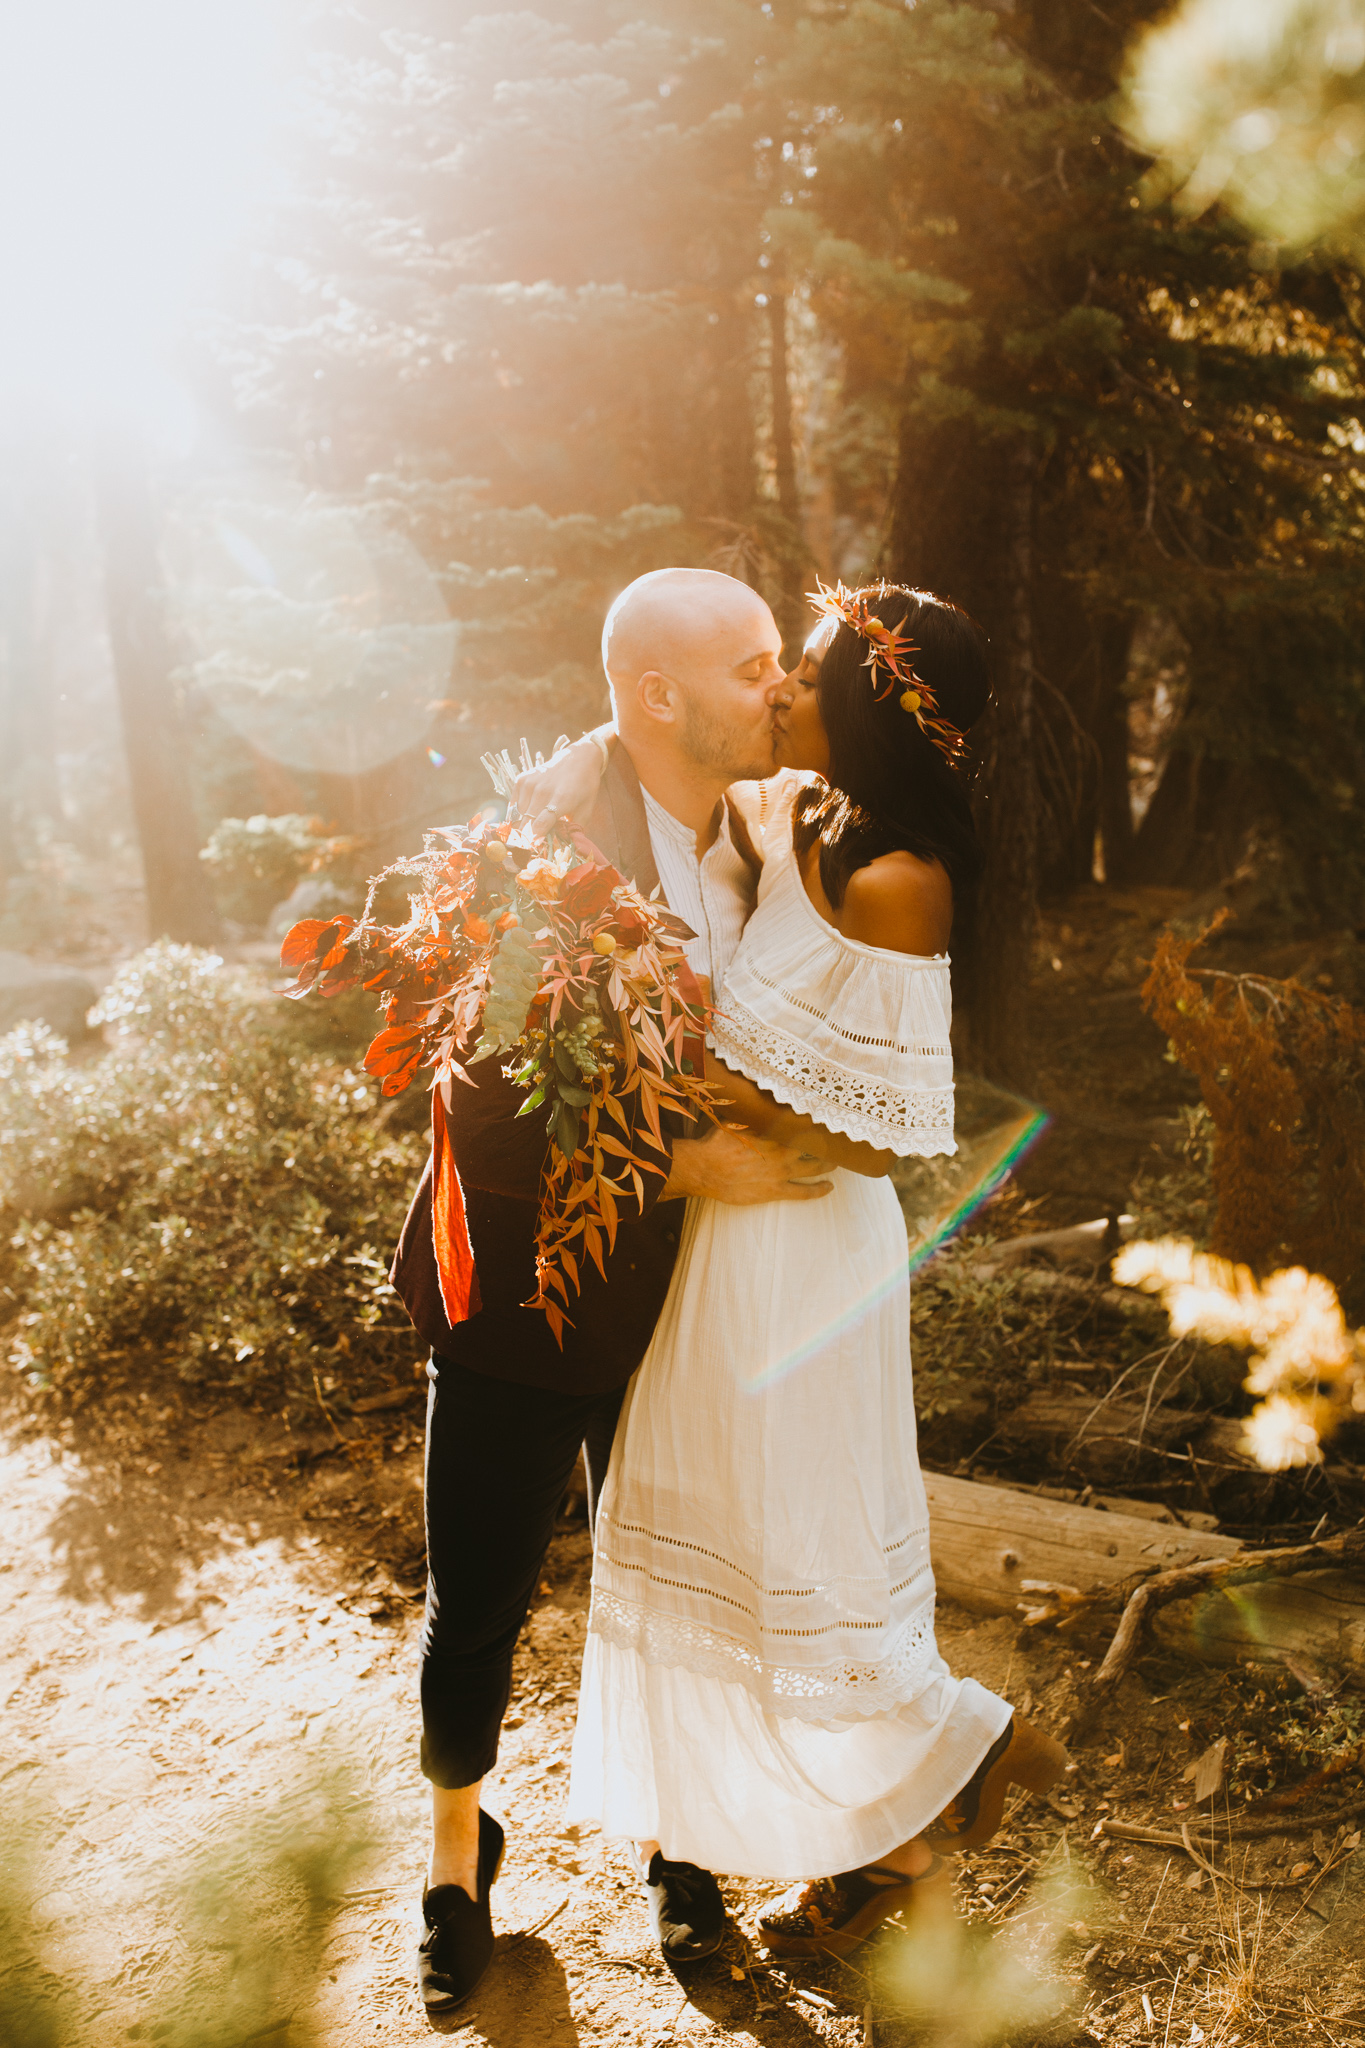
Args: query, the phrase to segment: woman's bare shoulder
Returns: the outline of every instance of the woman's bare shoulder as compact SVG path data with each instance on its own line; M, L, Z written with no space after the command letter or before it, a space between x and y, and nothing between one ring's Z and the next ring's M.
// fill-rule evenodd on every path
M939 861L922 859L904 850L897 850L877 858L854 872L847 883L840 924L845 936L884 949L921 957L946 951L951 932L953 904L951 880Z

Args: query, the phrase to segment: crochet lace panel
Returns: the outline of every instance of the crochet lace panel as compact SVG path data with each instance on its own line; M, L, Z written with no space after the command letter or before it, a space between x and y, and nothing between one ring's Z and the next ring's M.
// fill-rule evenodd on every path
M936 1656L932 1598L925 1600L894 1632L884 1654L869 1662L840 1657L820 1666L790 1666L764 1660L751 1645L708 1624L661 1611L595 1585L588 1630L609 1644L634 1652L648 1665L687 1669L702 1676L743 1685L766 1710L780 1716L815 1723L879 1716L914 1698L922 1688L927 1668Z
M836 1131L903 1156L929 1156L957 1151L953 1134L954 1093L952 1084L908 1090L825 1059L808 1046L763 1021L727 991L725 1012L712 1017L710 1041L721 1058L787 1105Z
M880 1565L870 1573L836 1574L818 1583L764 1584L727 1552L629 1519L620 1522L604 1507L599 1513L589 1631L655 1665L686 1668L699 1674L741 1684L771 1712L816 1722L877 1715L916 1695L936 1648L933 1627L934 1597L927 1523L917 1525L880 1551Z

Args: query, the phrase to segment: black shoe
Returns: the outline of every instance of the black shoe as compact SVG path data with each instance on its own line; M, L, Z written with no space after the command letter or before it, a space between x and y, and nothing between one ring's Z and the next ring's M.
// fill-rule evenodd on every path
M426 1928L418 1949L418 1988L428 2011L450 2010L468 1998L483 1976L492 1957L494 1943L489 1896L502 1859L505 1830L481 1808L479 1818L478 1897L473 1901L461 1885L443 1884L423 1892L423 1912Z
M644 1881L653 1929L666 1961L672 1964L688 1964L710 1956L720 1947L725 1936L726 1908L714 1875L691 1863L665 1860L657 1850L651 1859Z

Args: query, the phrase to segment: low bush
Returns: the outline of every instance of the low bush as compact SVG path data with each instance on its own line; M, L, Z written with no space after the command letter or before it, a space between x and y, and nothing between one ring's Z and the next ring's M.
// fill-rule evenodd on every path
M326 834L318 819L297 814L257 815L246 819L224 818L216 825L200 856L209 868L223 913L246 927L261 926L275 906L290 895L296 884L307 875L330 875L340 870L348 877L353 841Z
M1301 1265L1328 1278L1356 1317L1365 1316L1365 1010L1297 981L1189 967L1190 956L1225 920L1221 912L1203 933L1181 939L1169 928L1161 934L1142 994L1144 1006L1170 1039L1173 1056L1197 1079L1211 1130L1213 1215L1207 1241L1212 1252L1261 1273Z
M315 1370L362 1378L412 1363L420 1346L385 1277L388 1256L425 1153L425 1136L386 1112L368 1076L316 1042L313 1021L210 953L163 942L118 973L95 1015L112 1040L100 1056L79 1062L42 1026L22 1026L0 1041L0 1290L11 1360L35 1386L57 1388L76 1401L113 1379L164 1364L189 1381L308 1383Z
M1213 1224L1214 1200L1212 1172L1215 1127L1207 1109L1202 1103L1178 1111L1183 1129L1174 1160L1166 1163L1164 1171L1141 1170L1132 1187L1129 1205L1135 1223L1134 1235L1143 1238L1179 1237L1188 1240L1196 1250L1208 1250Z

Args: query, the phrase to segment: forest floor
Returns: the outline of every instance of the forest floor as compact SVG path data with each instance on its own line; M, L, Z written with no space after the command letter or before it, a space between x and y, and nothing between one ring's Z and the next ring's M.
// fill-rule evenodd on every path
M30 2020L17 2023L0 1975L0 2036L32 2048L143 2040L164 2047L387 2048L442 2032L471 2048L599 2048L712 2040L759 2048L871 2043L883 2048L985 2048L986 2042L1274 2048L1365 2042L1365 1859L1351 1852L1351 1824L1226 1843L1214 1877L1181 1849L1097 1838L1106 1816L1170 1833L1197 1817L1187 1767L1250 1706L1225 1673L1154 1652L1140 1662L1077 1756L1072 1780L1048 1799L1018 1803L994 1844L959 1861L961 1929L893 1930L858 1965L770 1966L754 1917L772 1886L726 1881L732 1929L722 1954L682 1976L661 1963L638 1888L615 1849L560 1821L588 1593L589 1547L581 1524L557 1535L517 1661L513 1704L487 1804L507 1825L508 1855L493 1896L499 1952L470 2005L438 2027L422 2013L414 1988L425 1800L417 1765L416 1665L421 1583L421 1381L415 1372L384 1409L345 1419L244 1407L159 1374L65 1414L10 1401L0 1414L0 1699L4 1704L5 1865L0 1925L10 1966L32 1951ZM1075 1221L1124 1204L1136 1168L1169 1154L1188 1090L1136 1003L1142 958L1159 923L1186 905L1171 892L1081 892L1045 928L1036 994L1042 1095L1055 1123L1019 1173L1018 1228ZM1065 1725L1102 1646L943 1606L938 1623L945 1656L1052 1729Z
M589 1583L589 1540L580 1525L557 1535L517 1662L513 1705L487 1804L507 1824L508 1856L495 1892L496 1964L467 2009L434 2028L414 1993L424 1802L416 1759L421 1408L387 1411L340 1452L271 1418L147 1393L48 1433L12 1412L0 1469L0 1617L10 1911L24 1888L28 1940L61 2048L116 2041L396 2047L444 2031L469 2048L591 2048L710 2040L770 2048L840 2044L1133 2043L1290 2046L1365 2041L1365 1860L1293 1831L1235 1848L1231 1879L1210 1879L1180 1850L1093 1839L1104 1815L1169 1830L1195 1818L1186 1766L1228 1724L1225 1674L1152 1657L1128 1680L1059 1793L1019 1804L993 1845L959 1860L964 1938L933 1928L920 1944L896 1929L859 1965L767 1966L754 1922L769 1885L727 1882L733 1928L722 1955L682 1975L662 1965L637 1887L615 1849L560 1822ZM938 1624L946 1657L1053 1728L1066 1721L1087 1663L1076 1644L944 1606ZM322 1910L301 1946L275 1852L318 1800L320 1786L335 1839L322 1847ZM216 1892L190 1882L207 1864L219 1873ZM13 1867L26 1828L28 1872Z

